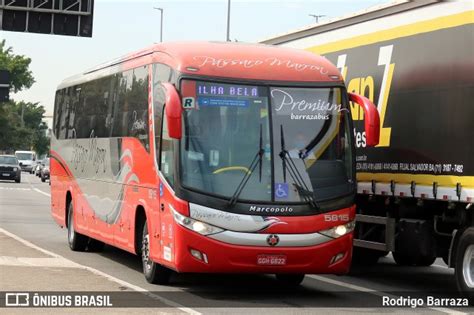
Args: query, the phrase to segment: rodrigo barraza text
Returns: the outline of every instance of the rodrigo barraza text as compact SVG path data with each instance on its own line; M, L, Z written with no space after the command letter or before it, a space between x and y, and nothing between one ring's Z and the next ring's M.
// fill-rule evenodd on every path
M413 298L409 296L403 297L405 296L396 297L382 296L382 306L389 307L408 307L412 308L423 307L465 307L469 306L469 300L466 298L443 298L439 297L427 296L423 298Z

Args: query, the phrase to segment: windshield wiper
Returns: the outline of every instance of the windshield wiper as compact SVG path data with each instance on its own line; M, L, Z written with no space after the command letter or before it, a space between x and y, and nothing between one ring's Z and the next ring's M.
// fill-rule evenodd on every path
M299 195L303 197L304 201L308 202L312 207L318 210L320 209L314 198L314 194L309 188L306 184L303 178L296 165L289 154L290 153L286 150L285 143L283 127L284 126L280 125L280 129L281 151L279 155L282 160L283 176L285 183L286 179L287 165L288 167L288 171L294 183L293 184L298 191ZM301 151L300 153L300 159L301 157Z
M262 175L262 167L263 157L264 153L263 144L262 125L260 125L259 148L247 171L242 179L228 203L228 207L233 207L235 204L243 189L249 180L251 176L257 165L259 165L259 180L261 183Z

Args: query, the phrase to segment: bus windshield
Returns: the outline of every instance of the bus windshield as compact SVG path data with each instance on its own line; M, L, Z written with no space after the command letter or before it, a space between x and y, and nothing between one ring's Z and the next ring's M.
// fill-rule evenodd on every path
M183 116L185 132L181 144L181 176L183 185L193 189L225 197L232 197L237 187L246 173L250 172L250 166L252 161L258 153L261 146L265 151L257 173L261 173L261 177L257 174L252 174L240 195L240 199L248 200L271 201L272 196L271 187L271 170L270 131L268 109L268 92L266 88L254 86L188 81L183 83L183 92L184 102L192 98L192 104L186 108ZM260 134L263 142L260 146Z
M275 88L270 89L273 125L273 143L275 179L275 200L288 201L304 201L309 197L315 200L327 200L346 195L352 192L354 188L349 122L349 112L342 104L342 91L338 88Z
M181 177L183 187L201 192L226 198L232 198L245 175L249 172L248 181L237 198L241 201L252 201L286 203L307 203L308 199L317 201L336 198L353 192L354 186L348 112L342 101L342 90L338 88L290 88L244 85L184 80L182 85L184 132L180 145ZM263 152L252 174L250 167L260 152Z

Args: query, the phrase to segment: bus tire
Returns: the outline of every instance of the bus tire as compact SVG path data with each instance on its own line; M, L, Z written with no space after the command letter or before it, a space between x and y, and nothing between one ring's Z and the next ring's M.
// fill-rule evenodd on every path
M76 251L85 251L86 248L88 244L88 237L79 233L75 231L74 226L74 218L73 213L74 213L72 200L69 204L68 211L68 243L71 250Z
M149 255L150 248L149 243L149 236L146 219L144 222L141 249L141 255L142 261L143 271L145 278L149 283L156 284L165 285L169 283L172 272L171 270L152 261Z
M275 274L276 279L280 282L286 286L291 286L296 287L294 286L299 286L302 282L304 280L305 274Z
M467 228L462 234L457 244L456 254L456 258L454 263L456 283L459 291L465 296L471 299L474 298L474 228Z
M105 245L104 243L98 240L91 238L90 237L89 242L87 247L88 251L93 252L101 252L103 249Z

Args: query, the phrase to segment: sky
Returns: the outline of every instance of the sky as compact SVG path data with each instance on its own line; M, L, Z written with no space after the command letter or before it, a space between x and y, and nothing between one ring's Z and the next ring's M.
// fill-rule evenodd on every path
M11 46L15 54L25 55L33 59L30 67L36 82L31 88L10 96L17 101L38 102L45 107L47 115L52 115L55 89L63 79L82 72L94 66L148 46L160 41L160 12L152 8L159 7L164 9L163 28L163 41L201 40L226 41L227 0L95 0L93 34L92 38L86 38L52 35L0 31L0 39L6 39L7 47ZM316 20L308 14L326 15L319 22L325 21L388 2L386 0L231 0L231 15L230 38L237 41L253 42L313 24Z

